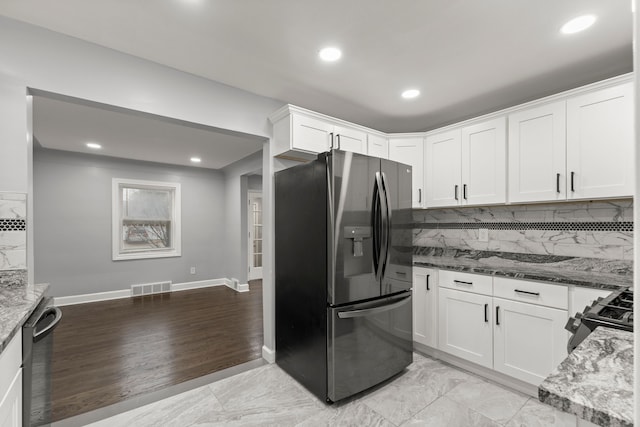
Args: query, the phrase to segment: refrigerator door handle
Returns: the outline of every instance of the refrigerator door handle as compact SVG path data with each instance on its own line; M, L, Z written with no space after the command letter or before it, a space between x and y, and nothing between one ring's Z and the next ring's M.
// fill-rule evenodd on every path
M341 319L364 317L377 314L397 308L407 303L411 300L411 295L408 295L400 300L396 300L392 303L365 309L350 310L342 311L338 311L337 316Z
M374 229L377 236L378 248L377 259L376 280L380 281L384 273L384 269L387 255L387 247L388 243L387 240L386 221L388 209L382 177L380 170L375 174L377 193L377 201L379 204L378 216L380 219L380 224L374 224L381 226Z
M378 272L380 269L380 232L379 228L380 218L380 205L379 201L380 199L379 194L380 190L378 185L377 176L373 187L372 208L371 225L372 229L373 251L373 264L376 280L379 280Z
M384 263L382 269L382 274L383 278L386 270L387 264L389 257L390 243L391 221L392 220L390 207L391 205L390 197L388 191L386 176L383 171L381 173L381 180L382 184L384 205L383 214L383 228L384 230L383 241Z

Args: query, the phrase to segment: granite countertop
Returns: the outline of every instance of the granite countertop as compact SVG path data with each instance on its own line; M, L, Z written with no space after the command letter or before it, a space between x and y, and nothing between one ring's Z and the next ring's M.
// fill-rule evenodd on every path
M574 414L581 418L599 425L617 427L633 426L633 332L623 331L599 326L561 363L539 387L539 397L540 401L563 411Z
M4 286L0 287L0 354L4 350L11 340L20 330L24 323L35 309L44 296L44 294L48 287L48 284L40 284L36 285L18 285Z
M431 248L422 247L414 249L413 262L415 266L419 266L522 279L569 284L585 287L614 290L628 287L633 285L632 263L628 261L623 261L548 255L537 255L500 252Z

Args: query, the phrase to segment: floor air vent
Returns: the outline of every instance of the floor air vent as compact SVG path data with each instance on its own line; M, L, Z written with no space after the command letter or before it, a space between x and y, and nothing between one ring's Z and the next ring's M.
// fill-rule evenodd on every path
M136 284L131 286L131 292L132 296L139 296L153 294L163 293L167 292L171 292L171 281L166 281L164 282L160 282L141 284Z

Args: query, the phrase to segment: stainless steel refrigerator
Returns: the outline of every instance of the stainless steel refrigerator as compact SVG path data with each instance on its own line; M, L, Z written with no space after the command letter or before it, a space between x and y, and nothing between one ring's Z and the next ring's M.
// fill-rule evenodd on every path
M329 402L335 402L367 389L399 373L412 362L412 260L411 167L396 162L338 150L320 154L314 161L275 173L275 299L276 321L276 361L278 365L318 397Z

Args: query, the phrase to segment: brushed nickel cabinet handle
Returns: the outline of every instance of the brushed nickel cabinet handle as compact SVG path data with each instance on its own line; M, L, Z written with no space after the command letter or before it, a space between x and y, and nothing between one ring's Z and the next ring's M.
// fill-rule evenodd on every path
M526 295L540 296L540 293L538 292L525 291L517 289L515 289L513 290L517 293L528 294Z
M574 185L574 180L575 172L572 171L571 173L570 186L572 192L575 192Z

